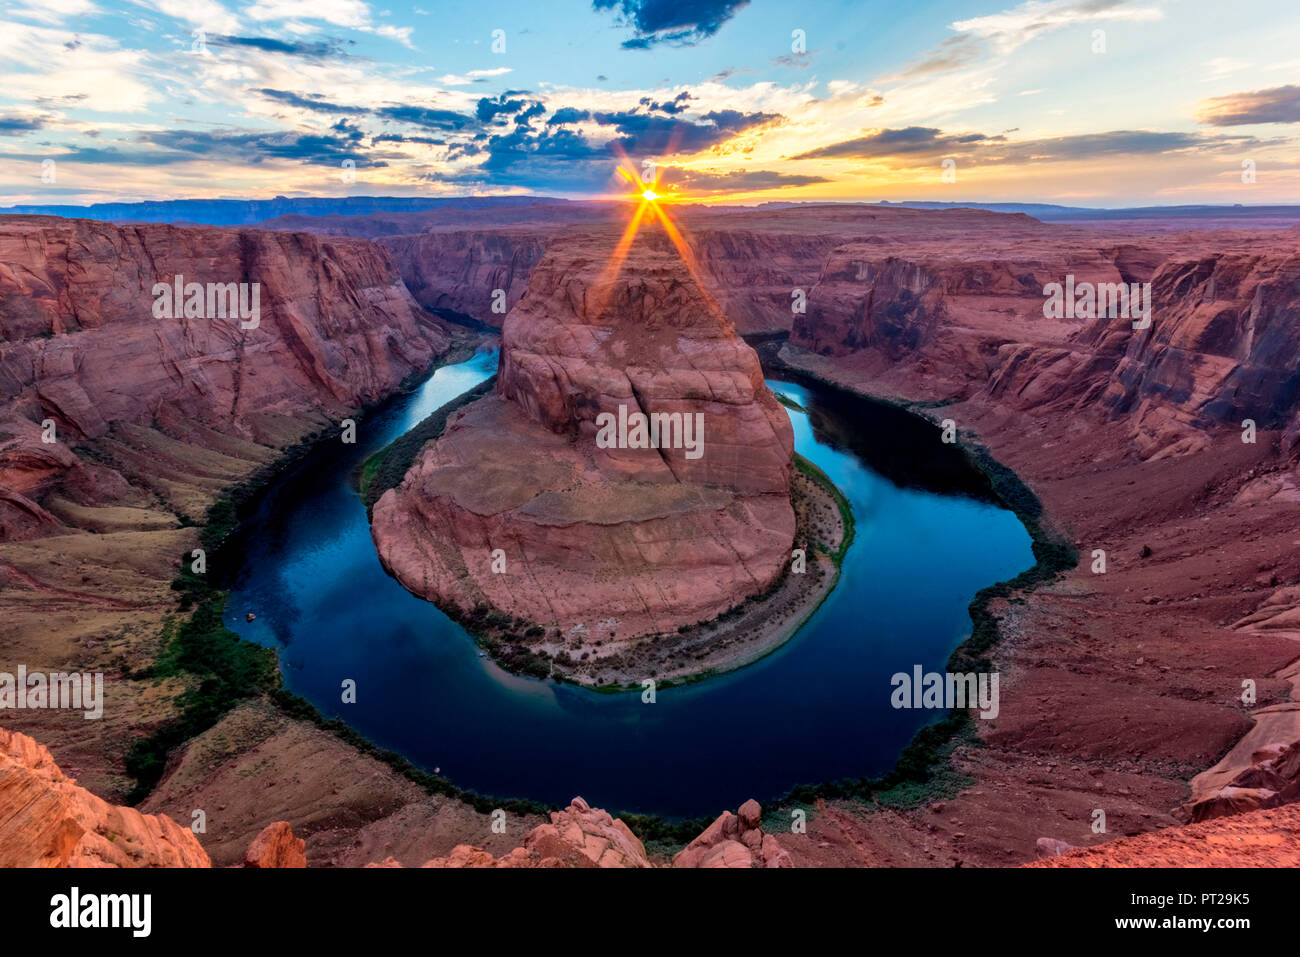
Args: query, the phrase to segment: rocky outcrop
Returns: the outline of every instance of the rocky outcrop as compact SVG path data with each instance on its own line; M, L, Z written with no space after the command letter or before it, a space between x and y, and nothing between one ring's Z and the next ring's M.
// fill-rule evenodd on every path
M1141 835L1119 838L1094 847L1066 850L1026 865L1031 867L1102 868L1159 868L1258 867L1294 868L1300 865L1300 803L1280 808L1254 811L1234 817L1168 828Z
M761 806L752 799L741 805L736 815L726 811L704 832L673 858L673 866L684 868L787 868L793 865L788 853L781 847L775 836L761 829Z
M400 486L385 493L373 510L373 534L382 562L409 590L466 614L485 608L569 635L615 640L670 631L717 615L772 584L784 569L795 529L789 491L793 438L787 415L766 387L757 357L694 281L686 265L662 233L639 237L616 279L604 275L611 250L603 237L553 245L530 279L528 294L506 319L496 394L473 403L450 420L442 437L425 448ZM659 448L604 447L598 431L621 445L615 425L642 415L664 419Z
M580 797L576 797L565 810L552 812L550 822L536 827L527 835L523 845L497 857L485 850L469 845L457 845L447 856L431 859L421 866L428 868L517 868L521 867L644 868L653 866L642 843L621 820L600 809L593 809ZM401 867L395 859L389 858L374 867Z
M583 799L577 796L565 810L551 813L551 822L532 829L522 845L499 857L471 845L458 845L446 856L429 860L421 866L431 868L489 868L550 867L647 868L653 866L642 843L620 819L614 818L606 811L590 808ZM793 867L792 861L773 835L761 831L761 806L750 799L734 814L726 811L705 831L672 859L671 867ZM390 857L372 867L401 867L400 863Z
M0 729L0 867L209 867L210 861L194 834L165 815L145 815L131 808L112 805L83 789L61 772L48 751L28 736Z
M1175 813L1180 820L1197 822L1300 801L1300 702L1287 702L1260 709L1254 713L1255 725L1222 760L1193 779L1191 798Z
M280 821L269 825L259 833L245 853L244 867L263 869L294 868L305 868L307 864L304 851L305 841L294 837L289 822Z

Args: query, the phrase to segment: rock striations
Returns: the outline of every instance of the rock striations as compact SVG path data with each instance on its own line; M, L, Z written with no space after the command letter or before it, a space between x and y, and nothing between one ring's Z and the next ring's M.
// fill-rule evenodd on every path
M789 491L793 440L789 418L766 387L757 357L694 281L689 269L667 239L644 228L616 279L606 273L610 248L605 236L569 240L551 247L531 276L527 294L505 320L497 392L466 407L450 420L442 437L425 448L400 486L385 493L373 510L373 535L384 565L413 592L466 614L483 607L560 632L621 639L670 631L717 615L773 584L787 563L795 526ZM641 416L662 426L656 447L640 447L633 428L616 428Z
M382 248L366 242L301 234L156 225L121 226L98 222L34 217L0 217L0 536L0 540L38 537L57 529L59 522L40 505L52 492L81 505L103 506L128 496L123 477L98 463L111 454L81 459L73 450L117 435L124 426L157 427L173 439L230 454L233 438L281 448L337 418L384 397L448 348L447 333L420 311ZM155 284L172 284L177 276L204 287L203 317L178 310L174 318L155 318ZM248 305L256 283L256 322L208 314L207 284L246 284Z

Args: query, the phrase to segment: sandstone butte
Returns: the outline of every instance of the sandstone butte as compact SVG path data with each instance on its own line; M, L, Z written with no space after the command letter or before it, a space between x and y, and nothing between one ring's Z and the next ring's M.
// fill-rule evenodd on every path
M1294 780L1283 757L1299 739L1300 529L1300 296L1297 228L1184 219L1059 226L1018 215L837 206L755 210L679 209L707 292L741 333L790 333L778 360L805 372L958 423L962 443L979 443L1023 478L1042 503L1042 522L1080 550L1081 563L1054 582L990 605L1002 640L991 652L1003 679L1000 718L976 724L980 746L957 745L950 765L974 784L911 810L870 811L850 801L821 802L804 839L782 844L796 866L1003 865L1031 860L1040 837L1063 845L1106 845L1187 832L1212 834L1233 822L1285 834ZM155 685L132 675L155 655L162 617L175 611L174 560L198 541L183 521L291 445L391 391L446 347L448 333L419 306L450 310L499 326L492 291L504 288L512 315L564 287L546 258L585 232L607 230L596 207L558 212L528 206L434 217L301 217L285 232L104 224L35 217L0 218L0 645L12 658L108 672L106 720L92 723L34 711L9 716L5 726L32 733L95 794L119 802L131 785L121 766L128 742L173 718L182 681ZM152 814L230 805L206 839L214 860L237 864L269 820L283 820L308 836L305 854L315 864L381 861L389 844L407 865L447 856L457 843L480 844L484 820L456 802L438 802L347 745L258 701L243 704L180 750L147 805ZM150 285L177 272L197 277L214 261L249 267L226 281L265 281L261 335L190 319L163 326L148 313ZM1125 320L1045 320L1042 289L1070 274L1080 281L1152 283L1152 327L1137 331ZM543 449L553 403L529 408L502 393L492 398ZM598 272L570 262L576 298ZM67 441L40 443L39 422L50 416ZM1108 834L1090 832L1095 808L1106 809ZM806 292L807 312L791 312L792 290ZM1092 573L1094 550L1105 550L1107 573ZM1244 419L1257 425L1256 442L1242 442ZM488 839L494 861L513 849Z
M466 614L481 606L563 632L622 639L669 632L720 614L774 583L788 560L796 526L789 492L793 439L789 418L765 385L759 359L696 282L665 235L646 228L638 236L616 276L607 275L614 234L598 233L553 244L530 275L527 295L505 318L496 392L457 412L440 438L426 447L399 486L384 493L373 509L372 533L384 566L411 591ZM601 448L596 441L598 415L620 416L667 413L703 423L699 457L681 448ZM504 558L506 574L492 560Z

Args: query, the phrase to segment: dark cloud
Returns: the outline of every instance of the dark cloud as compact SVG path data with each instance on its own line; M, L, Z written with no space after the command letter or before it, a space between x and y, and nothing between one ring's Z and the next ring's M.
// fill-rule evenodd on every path
M589 111L566 107L555 110L546 125L552 126L575 123L589 119L590 115Z
M651 98L645 97L639 101L640 105L646 107L649 112L660 112L671 115L675 115L685 111L692 98L689 92L683 91L670 101L662 102L654 102Z
M476 111L477 118L482 122L491 122L497 115L513 115L523 109L526 101L522 98L514 99L508 99L510 94L504 93L494 97L485 97L480 99L477 104Z
M0 136L19 136L32 131L42 129L45 124L42 118L11 116L0 116Z
M624 152L644 155L677 152L696 152L723 142L737 134L782 120L779 114L757 113L743 113L733 110L722 110L704 114L699 122L635 112L597 112L592 117L602 125L613 126L620 136L616 143Z
M223 35L208 37L207 43L216 46L236 46L256 49L313 59L322 59L347 56L342 49L344 41L336 39L312 42L298 41L288 41L265 37L243 37ZM350 45L355 41L346 41Z
M1219 127L1269 123L1300 123L1300 85L1287 85L1273 88L1232 94L1203 101L1197 116L1201 123Z
M392 133L384 133L371 138L371 143L376 144L389 142L394 143L407 143L444 146L448 144L444 139L422 136L408 136Z
M292 106L320 112L351 115L369 114L368 108L337 104L326 101L319 94L299 94L287 91L264 88L257 91L264 97Z
M337 165L346 159L354 160L358 166L386 166L381 158L368 154L363 144L365 133L343 119L319 135L293 132L210 132L167 130L152 131L141 134L140 142L195 157L218 158L229 161L257 164L268 158L300 160L304 162Z
M618 21L633 28L635 36L621 43L625 49L647 49L659 44L686 46L694 45L712 36L739 10L748 5L748 0L593 0L593 9L598 11L613 10L618 11Z
M391 105L375 109L332 103L315 94L299 94L294 92L264 88L257 91L263 96L280 103L321 113L351 116L366 116L405 123L425 129L448 131L460 130L473 123L473 117L453 111L434 109L410 105ZM482 105L480 101L480 119Z
M380 118L398 121L426 129L443 130L459 130L473 123L473 117L453 111L409 105L395 105L375 109L372 115Z
M1122 155L1156 155L1194 148L1203 151L1238 150L1262 142L1250 137L1209 137L1195 133L1121 130L1032 140L1010 141L1006 136L977 133L953 135L934 128L909 127L900 129L883 129L868 135L796 155L795 160L837 158L867 160L899 159L916 163L931 162L947 157L962 158L984 165L1063 161Z
M909 127L898 129L882 129L871 134L792 156L792 160L842 158L869 159L917 154L934 154L940 152L951 152L955 147L964 151L973 143L988 142L995 139L982 134L948 135L936 128Z
M824 177L813 175L790 174L764 170L755 170L720 173L713 173L685 170L670 167L664 170L662 182L669 185L679 186L694 192L729 192L762 190L802 186L830 181Z

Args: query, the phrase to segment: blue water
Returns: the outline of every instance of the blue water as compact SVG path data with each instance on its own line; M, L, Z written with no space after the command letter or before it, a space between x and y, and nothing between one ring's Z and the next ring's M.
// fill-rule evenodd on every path
M899 441L889 429L856 420L814 389L785 382L768 383L818 414L790 412L797 450L822 468L849 498L858 528L837 588L803 629L776 653L738 672L659 692L655 704L643 704L639 692L607 696L552 682L512 676L480 656L471 636L432 605L407 593L379 564L370 537L365 508L351 487L349 474L360 461L496 370L496 353L482 353L466 363L439 369L419 390L360 423L357 445L323 449L275 484L249 522L226 622L244 637L279 650L286 687L376 742L470 790L502 797L527 797L563 805L576 794L610 810L682 816L713 814L751 798L772 799L798 784L886 772L918 728L941 714L891 708L889 676L919 664L938 671L971 628L967 604L981 587L1013 576L1033 564L1029 535L1010 511L967 497L898 486L868 466L842 439L867 447ZM341 683L350 678L357 682L357 703L341 704Z

